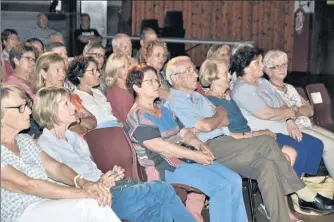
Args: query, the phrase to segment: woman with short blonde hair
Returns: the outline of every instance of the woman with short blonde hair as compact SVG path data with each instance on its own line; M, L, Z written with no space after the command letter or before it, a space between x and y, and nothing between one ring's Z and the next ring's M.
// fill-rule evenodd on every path
M230 46L226 45L212 45L209 49L207 55L207 59L215 59L227 62L229 62L231 50Z
M30 127L29 117L31 113L31 103L26 97L24 92L20 89L13 86L1 86L1 204L1 221L15 221L22 222L29 221L40 222L44 221L55 222L61 221L68 222L86 222L91 221L102 222L106 221L111 222L121 222L109 207L103 207L111 204L111 197L110 190L105 188L99 183L94 183L84 179L65 164L59 162L52 158L41 149L29 135L19 132ZM68 185L68 186L61 185L51 180Z
M334 154L334 133L324 128L315 125L311 122L310 117L313 116L314 112L312 105L306 100L300 96L294 86L283 82L287 75L288 59L288 55L284 52L279 50L269 50L265 55L263 61L266 73L269 77L271 85L274 88L286 105L296 111L296 123L302 132L306 133L319 139L323 142L324 146L324 152L323 159L330 176L334 179L334 164L333 160Z

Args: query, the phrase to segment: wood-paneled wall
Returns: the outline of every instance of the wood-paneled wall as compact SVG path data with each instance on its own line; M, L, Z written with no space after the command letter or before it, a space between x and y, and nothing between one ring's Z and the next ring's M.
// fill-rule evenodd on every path
M265 50L274 49L280 49L286 51L291 59L293 40L293 28L294 20L293 16L294 10L294 1L213 1L177 1L147 0L143 1L137 0L133 0L132 5L132 35L140 35L140 24L143 19L158 19L160 28L164 26L164 18L167 11L183 11L183 15L184 27L186 31L186 38L206 39L236 41L247 40L255 40L259 46ZM199 65L205 58L209 45L203 45L190 51L189 53L196 65ZM186 49L191 47L193 45L186 45Z

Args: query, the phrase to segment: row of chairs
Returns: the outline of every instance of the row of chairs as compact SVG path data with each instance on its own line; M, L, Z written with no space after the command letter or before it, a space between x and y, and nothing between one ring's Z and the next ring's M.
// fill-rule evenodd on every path
M134 148L127 135L121 127L109 127L111 128L96 129L87 133L84 137L89 146L93 161L96 163L98 168L104 173L111 169L116 165L120 166L125 169L125 178L129 178L142 181L147 181L147 177L144 168L139 165ZM254 186L257 181L247 178L243 178L245 186L247 187L251 218L252 222L256 221L255 195L258 191ZM187 198L187 194L191 192L199 193L203 194L199 190L182 184L173 184L175 191L184 204Z
M297 92L305 99L310 101L314 108L314 115L312 119L314 124L322 127L332 132L334 132L334 122L332 118L331 104L331 100L328 92L324 84L320 83L315 83L317 84L310 84L305 87L305 91L303 87L296 87Z

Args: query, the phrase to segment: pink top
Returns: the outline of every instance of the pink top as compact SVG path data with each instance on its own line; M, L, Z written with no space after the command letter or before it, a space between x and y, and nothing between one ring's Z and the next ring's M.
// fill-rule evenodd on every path
M6 80L5 84L12 85L16 86L20 88L30 95L33 100L35 97L35 96L32 89L27 83L20 79L16 77L15 73L14 75L12 75L8 76L7 81Z
M134 99L130 92L126 89L121 89L118 85L114 85L113 87L107 90L107 100L111 105L114 116L121 122L125 122L127 118L127 115L132 107L134 103Z
M5 60L4 62L5 70L6 68L7 78L12 75L14 74L14 70L11 65L9 61Z

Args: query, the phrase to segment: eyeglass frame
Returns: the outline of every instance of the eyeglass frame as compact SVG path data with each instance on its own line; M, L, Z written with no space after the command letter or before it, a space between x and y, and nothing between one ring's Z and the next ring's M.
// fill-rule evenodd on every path
M269 68L276 71L283 69L283 68L287 68L288 67L288 63L287 62L280 65L276 65Z
M26 100L25 104L22 104L18 106L5 107L3 108L10 109L18 109L19 113L22 113L20 114L24 113L27 106L31 109L33 104L33 101L29 99L26 99ZM21 108L22 107L24 108Z
M97 72L100 73L100 71L97 67L97 69L90 69L88 70L87 68L86 72L90 72L94 75L96 76ZM94 71L95 70L97 71Z
M181 72L174 73L173 75L186 74L187 75L195 73L198 77L199 73L199 70L196 68L187 68L185 71Z
M160 79L156 78L158 79L151 79L143 80L142 83L144 82L148 82L152 87L154 82L155 82L159 85L157 86L161 86L161 82Z

